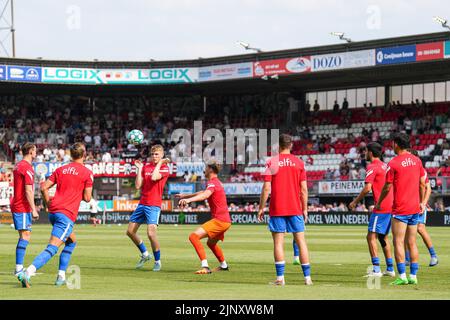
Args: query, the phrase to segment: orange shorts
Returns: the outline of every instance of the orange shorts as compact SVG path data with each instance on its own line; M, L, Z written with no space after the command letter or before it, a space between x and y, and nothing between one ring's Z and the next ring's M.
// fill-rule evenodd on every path
M223 241L224 239L224 233L231 227L231 223L225 222L216 219L212 219L202 225L201 227L207 232L208 236L208 238L215 240L219 240Z

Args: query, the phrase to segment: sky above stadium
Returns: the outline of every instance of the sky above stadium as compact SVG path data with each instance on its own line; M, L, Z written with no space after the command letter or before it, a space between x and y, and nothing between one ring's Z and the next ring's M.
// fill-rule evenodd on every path
M436 15L450 18L450 7L446 0L308 0L157 0L130 0L126 1L88 0L43 0L35 1L15 0L16 56L29 58L91 60L158 60L191 59L240 54L246 51L235 43L240 40L266 51L339 43L339 39L330 35L330 31L342 31L354 41L383 38L443 31L442 27L431 19ZM4 30L0 35L2 39L7 35Z

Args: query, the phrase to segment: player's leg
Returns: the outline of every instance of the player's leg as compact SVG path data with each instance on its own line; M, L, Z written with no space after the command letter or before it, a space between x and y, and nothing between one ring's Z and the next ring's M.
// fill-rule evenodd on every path
M146 222L146 219L144 210L144 206L139 205L132 214L131 214L126 234L133 242L141 253L140 258L136 266L137 269L141 269L145 263L151 260L151 256L150 256L146 247L143 241L137 233L140 225Z
M430 256L430 261L429 265L430 267L434 266L438 264L438 258L435 250L433 246L431 238L428 232L427 233L426 225L423 223L419 223L418 228L418 232L422 238L424 243L426 246L429 252Z
M405 222L403 217L398 216L392 219L392 228L394 248L394 253L398 271L399 275L398 279L391 284L396 285L404 285L409 283L406 276L405 257L405 236L407 228L407 222Z
M385 272L383 272L383 275L385 275L393 277L395 276L394 266L393 262L391 244L390 246L389 238L387 234L377 234L378 239L382 248L384 256L385 256L386 265L387 267Z
M214 271L212 272L224 271L228 271L229 269L222 250L218 245L217 242L218 244L219 239L214 239L208 238L207 244L210 249L213 253L221 265L211 271Z
M276 279L275 281L270 283L270 284L277 285L283 285L285 284L284 275L285 271L284 248L284 237L285 233L283 232L272 232L272 235L274 247L274 257L276 273Z
M204 227L208 228L207 227L208 222L203 225L190 234L189 239L193 246L198 256L201 261L201 269L196 272L196 274L207 274L211 273L206 257L206 254L203 246L200 240L204 238L208 237L208 234Z
M380 265L380 260L378 256L378 250L377 241L378 235L374 232L369 231L367 234L367 241L371 258L372 266L372 271L371 275L381 277L382 275Z
M296 232L298 233L293 233L294 237L294 239L296 242L299 248L300 252L300 256L299 256L301 264L302 271L305 279L305 284L308 285L312 285L311 275L311 271L309 257L309 252L304 232Z
M157 228L159 223L159 219L161 208L154 206L146 206L144 210L145 210L146 221L147 225L147 233L149 240L150 240L155 261L153 271L160 271L162 266L161 263L161 254L159 241L157 235Z
M55 284L56 286L60 286L65 285L66 281L66 271L70 262L71 256L76 246L76 237L74 232L72 232L72 233L68 238L65 243L65 245L62 252L61 251L59 262L59 266L57 278Z
M18 232L19 237L18 242L16 246L16 257L15 276L23 270L23 265L27 247L31 238L31 225L32 221L31 214L24 213L22 214L13 213L13 220L15 228Z
M49 242L45 250L40 253L33 261L31 265L27 268L25 272L19 273L18 278L22 283L22 287L30 287L30 277L35 275L36 271L43 267L57 252L59 247L63 244L72 233L73 227L73 223L68 217L60 213L55 214L50 214L49 219L53 226L51 236Z
M294 265L300 265L301 263L300 264L299 252L299 248L294 238L292 242L293 246L293 251L294 255L293 262Z
M160 271L161 269L161 257L160 246L159 241L157 235L157 225L155 224L148 224L147 227L147 234L151 244L153 254L155 261L153 271Z
M417 284L417 274L419 267L419 254L417 246L416 237L417 239L417 219L415 222L413 221L408 224L407 230L407 240L408 246L410 250L410 258L411 256L410 265L410 275L408 279L409 284Z

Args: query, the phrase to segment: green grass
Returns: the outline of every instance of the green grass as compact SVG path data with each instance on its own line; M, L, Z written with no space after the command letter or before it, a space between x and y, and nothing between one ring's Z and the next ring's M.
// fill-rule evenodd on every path
M307 238L311 254L312 276L315 286L305 287L300 267L292 265L291 235L286 236L286 287L271 287L267 283L275 278L271 237L264 225L234 225L227 234L222 247L232 271L207 275L192 274L199 268L198 258L187 237L196 226L186 226L160 225L159 236L162 248L163 271L157 273L151 271L151 263L143 271L133 270L138 258L138 251L125 234L126 226L103 226L95 228L87 225L77 225L75 229L79 241L70 265L79 265L81 272L81 290L70 290L65 287L57 288L53 285L57 272L58 256L54 258L40 270L40 274L32 278L32 289L23 289L12 275L15 262L16 231L4 225L0 225L0 300L5 299L450 299L450 228L429 228L441 263L436 267L428 267L429 257L424 245L419 240L420 256L419 286L389 287L392 278L382 278L380 290L367 288L367 278L363 277L370 262L365 238L366 228L349 226L308 226ZM50 225L33 226L32 241L28 247L25 264L29 265L34 257L44 249L50 234ZM216 266L216 259L205 245L210 265Z

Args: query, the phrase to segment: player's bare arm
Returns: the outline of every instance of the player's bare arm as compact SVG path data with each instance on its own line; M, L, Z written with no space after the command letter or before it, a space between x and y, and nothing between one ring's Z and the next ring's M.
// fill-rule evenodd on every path
M359 195L349 204L349 208L352 210L354 210L355 209L357 204L363 200L366 195L370 192L372 188L372 184L370 183L366 183L364 187L361 191Z
M424 176L420 178L419 190L420 200L420 213L422 213L425 211L427 203L426 199L427 187L426 180L426 176Z
M427 207L428 205L428 204L431 194L431 184L429 181L427 184L426 182L426 187L425 198L423 202L424 202Z
M200 192L199 193L192 197L184 199L181 199L178 204L181 208L188 206L188 204L192 202L203 201L207 199L211 196L212 192L209 190L205 190Z
M391 187L392 187L392 183L385 183L385 185L384 185L377 203L375 208L378 210L381 210L381 205L383 201L386 197L390 191Z
M301 184L301 199L303 211L304 218L305 222L307 221L308 213L308 194L307 181L302 181Z
M258 215L258 221L261 222L263 221L264 209L269 196L271 186L270 183L271 182L265 181L263 185L262 192L261 192L259 208Z
M92 198L92 187L87 187L89 188L85 188L83 192L83 201L88 202L90 202Z
M34 201L34 195L33 186L31 185L25 185L25 192L26 198L30 206L32 213L33 219L37 220L38 218L39 220L39 215L36 209L36 207Z
M185 194L181 193L179 194L175 194L175 198L179 199L179 200L193 197L197 195L198 195L204 191L200 191L192 194Z
M53 187L56 184L50 180L46 180L45 182L41 183L40 187L42 196L43 196L43 200L46 206L48 207L50 203L49 189Z
M142 174L143 164L140 160L136 160L135 163L134 163L137 169L135 183L135 187L137 190L141 189L143 180Z
M159 160L152 174L152 178L151 176L152 181L157 181L162 179L162 174L161 176L160 170L162 165L170 163L170 159L166 158L162 158L164 159Z

